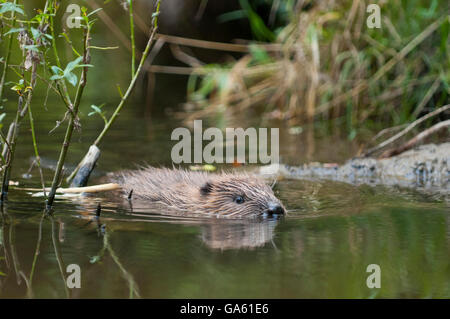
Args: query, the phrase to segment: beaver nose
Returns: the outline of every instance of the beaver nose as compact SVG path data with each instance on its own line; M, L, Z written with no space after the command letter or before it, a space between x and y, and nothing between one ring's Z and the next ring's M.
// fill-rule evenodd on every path
M284 208L278 203L269 203L268 208L268 213L271 214L280 214L280 215L285 213Z

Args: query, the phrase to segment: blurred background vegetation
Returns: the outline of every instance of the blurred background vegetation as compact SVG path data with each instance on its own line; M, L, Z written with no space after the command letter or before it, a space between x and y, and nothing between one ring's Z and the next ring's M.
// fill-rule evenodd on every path
M371 2L358 0L338 1L253 1L240 0L241 9L222 14L217 21L240 19L247 20L254 40L277 43L281 47L271 53L262 46L251 45L250 53L233 62L204 65L201 75L192 75L188 91L190 100L205 111L218 110L231 107L240 112L245 109L259 107L265 116L287 120L290 125L315 121L345 128L350 139L354 138L360 128L377 128L405 124L449 102L449 3L445 1L378 1L381 11L381 28L367 28L366 21L370 14L365 10Z
M357 0L332 1L280 0L247 0L225 1L193 0L163 0L162 5L158 40L153 49L144 75L140 77L133 98L135 111L146 116L177 115L188 120L214 115L215 121L231 118L251 118L253 122L264 123L268 120L277 120L292 128L292 132L300 132L311 123L329 133L339 130L350 140L365 132L393 126L401 126L449 102L449 5L447 1L376 1L381 9L381 28L369 29L365 23L370 14L366 10L371 1ZM123 0L75 0L70 2L86 6L90 12L101 6L92 35L92 45L117 49L92 51L92 64L83 102L80 106L81 121L93 112L91 105L105 105L103 109L107 113L113 102L121 98L117 88L123 89L129 81L130 52L128 2ZM69 2L59 2L61 7L55 18L55 33L63 65L77 58L68 41L77 49L81 49L82 33L81 29L68 29L65 22L69 13L64 11ZM137 1L134 5L137 51L141 52L145 46L153 1ZM38 82L36 95L47 101L53 98L47 84ZM27 0L23 10L31 18L43 1ZM17 46L12 52L11 64L19 64L22 57ZM10 71L7 82L9 88L13 87L19 79ZM6 99L15 99L14 91L6 89ZM1 42L1 52L4 57L7 42L3 38ZM444 113L428 122L428 126L445 117ZM5 108L9 103L2 101L6 117L11 117ZM91 119L101 125L101 118ZM199 43L192 39L208 41Z

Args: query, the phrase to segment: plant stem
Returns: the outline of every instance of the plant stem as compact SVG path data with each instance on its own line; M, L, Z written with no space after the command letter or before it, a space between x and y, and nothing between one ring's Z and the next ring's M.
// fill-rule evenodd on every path
M134 77L135 75L135 41L134 28L133 9L133 0L128 0L129 6L130 26L131 50L132 48L131 56L132 54L131 71L131 76Z
M56 81L57 88L61 96L64 103L69 110L71 109L70 105L72 105L72 103L70 97L68 93L67 87L64 81L60 80ZM57 49L55 34L54 27L54 23L53 16L50 16L50 28L52 39L52 47L57 66L61 69L61 64ZM55 0L53 0L52 3L52 11L55 15L57 10L57 9L55 5Z
M32 288L32 284L35 271L36 267L37 259L40 253L40 249L42 238L42 234L43 222L46 215L44 211L41 217L38 230L38 237L35 251L29 277L29 286L28 297L31 298L33 297Z
M153 15L152 24L151 22L152 27L150 36L144 51L141 58L139 65L125 93L121 98L121 100L114 112L93 144L97 146L101 141L108 131L116 119L128 98L133 90L136 83L138 77L145 63L145 61L150 51L150 49L154 40L157 29L157 18L159 14L160 2L159 0L156 6L156 10ZM78 171L81 165L82 160L78 165L71 174L65 181L69 183L74 178Z
M33 145L36 158L36 164L38 168L40 176L41 183L44 195L44 198L46 195L45 188L45 184L42 171L39 153L38 150L36 137L34 125L34 121L31 108L31 103L28 109L28 110L30 125L32 136Z
M14 38L12 33L11 35L10 33L8 41L7 51L5 59L3 66L3 70L2 75L0 82L0 103L1 105L3 99L3 95L4 85L7 73L11 51L12 44L13 38ZM11 12L12 26L14 28L16 21L15 16L15 12L14 10ZM14 0L14 5L17 5L17 0Z
M65 160L70 143L79 107L86 82L87 78L87 71L88 67L84 66L82 69L82 72L77 90L75 99L69 123L67 127L65 136L58 161L51 188L47 202L47 209L50 209L53 203L57 188L60 181L62 171ZM89 64L90 56L89 50L90 32L90 28L87 24L85 34L84 45L83 64Z
M151 45L153 41L156 29L154 29L146 47L137 70L125 93L116 109L111 117L106 124L104 128L97 138L93 144L98 145L111 126L114 122L131 93L132 92L138 77L150 50Z
M105 232L104 237L104 250L105 248L109 252L111 257L121 271L125 280L127 281L129 288L129 298L132 299L135 295L137 298L141 298L138 288L138 286L133 277L126 269L122 264L112 248L112 247L109 241L109 236L108 232Z
M57 50L55 35L54 26L54 22L53 15L51 15L50 18L50 28L52 39L52 47L55 58L57 65L57 66L61 68L61 65L59 57ZM56 13L57 9L55 4L55 0L53 0L52 3L52 13L56 15Z
M18 136L18 132L20 124L27 112L27 109L30 116L30 122L32 130L33 143L36 157L36 159L40 174L42 186L45 194L45 186L42 171L40 164L40 159L37 146L33 120L31 110L31 102L36 84L37 72L37 68L39 61L32 61L31 77L25 105L22 109L23 97L19 95L19 102L13 129L11 137L11 141L8 141L10 146L6 159L7 165L3 177L1 200L5 200L8 192L10 175L12 165L15 153L15 148ZM46 13L48 9L49 0L47 0L45 4L43 12ZM41 20L40 26L42 26L45 20ZM37 41L38 46L40 41ZM25 62L25 56L23 58Z
M2 187L2 191L0 200L3 202L6 198L8 193L10 173L11 169L11 165L13 161L15 153L15 149L18 132L19 127L21 119L20 117L23 101L23 97L19 96L18 102L18 106L15 119L13 123L12 129L11 140L7 142L9 143L10 147L6 155L6 161L7 165L4 172L3 177Z
M53 216L49 216L49 217L51 221L52 237L52 241L56 258L60 272L65 292L67 298L70 298L70 292L67 286L66 281L66 268L64 262L62 258L60 244L59 246L59 241L57 240L55 222Z

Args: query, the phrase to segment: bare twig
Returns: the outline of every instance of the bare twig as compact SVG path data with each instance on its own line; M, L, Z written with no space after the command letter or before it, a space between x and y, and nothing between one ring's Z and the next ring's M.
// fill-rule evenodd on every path
M200 48L207 49L223 51L238 52L246 53L250 52L250 45L242 44L238 44L218 42L209 41L190 38L168 35L158 33L156 36L157 39L161 39L168 43ZM264 43L262 44L258 44L258 46L269 52L278 52L282 50L282 46L279 44L272 44Z
M434 116L447 110L450 109L450 104L441 107L431 112L420 118L410 124L404 129L398 133L387 140L372 148L367 151L363 156L367 157L378 151L397 140L401 137L403 136L410 131L419 124Z
M411 139L407 142L396 148L390 149L383 152L379 158L386 158L400 154L412 148L420 142L443 128L450 127L450 120L446 120L438 123L420 133Z

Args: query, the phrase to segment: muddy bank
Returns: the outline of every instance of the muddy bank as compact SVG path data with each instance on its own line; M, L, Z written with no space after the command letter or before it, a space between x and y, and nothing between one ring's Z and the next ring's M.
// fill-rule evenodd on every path
M354 184L391 185L396 185L404 187L410 187L428 190L446 194L450 194L449 184L450 152L450 143L444 143L439 145L431 144L423 145L394 157L379 160L374 158L356 158L349 160L341 166L332 164L311 163L300 166L290 166L281 164L277 170L276 165L271 165L260 168L260 174L270 177L277 176L288 178L301 179L325 179L346 182Z

